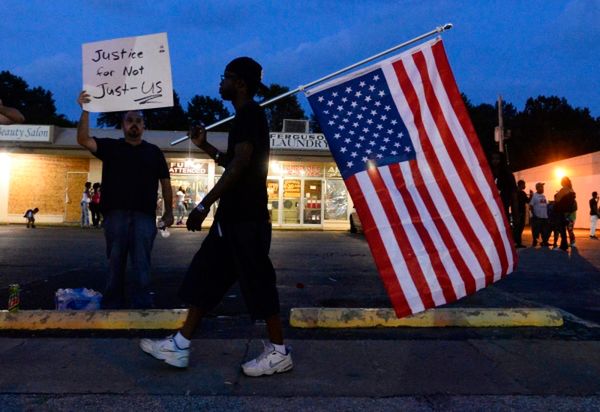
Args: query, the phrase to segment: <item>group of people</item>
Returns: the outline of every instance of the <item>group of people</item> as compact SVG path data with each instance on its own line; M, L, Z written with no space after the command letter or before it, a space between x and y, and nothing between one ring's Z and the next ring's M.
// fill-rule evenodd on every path
M530 193L528 204L531 210L531 227L533 240L532 247L538 246L538 239L541 246L550 246L549 240L552 233L553 236L553 244L552 245L555 250L565 250L576 247L576 240L574 230L577 208L576 194L573 189L571 181L568 177L561 178L561 188L554 196L554 201L548 201L544 193L544 183L540 182L536 183L536 193Z
M207 133L203 126L196 126L188 132L192 142L226 170L218 181L189 214L186 223L188 231L200 231L212 205L219 201L211 229L192 260L179 292L180 298L190 305L184 326L173 335L161 340L141 339L140 348L155 358L175 367L184 368L188 366L191 340L202 320L221 300L232 285L239 280L244 299L252 318L265 320L269 341L261 355L241 366L247 376L260 376L289 371L293 366L290 349L284 345L278 293L276 286L276 275L269 256L271 229L267 207L266 183L270 145L267 119L264 111L254 100L257 90L267 88L261 83L262 67L251 58L241 57L233 60L226 66L219 87L220 96L233 104L236 113L230 128L227 151L222 153L207 141ZM89 113L83 109L77 129L77 142L102 161L102 206L109 271L107 286L104 291L103 304L105 308L151 308L153 303L150 292L150 255L157 231L155 218L159 183L161 188L164 210L161 220L165 227L173 225L173 196L169 172L164 155L158 147L143 140L144 126L143 113L129 110L122 118L123 139L96 138L89 135ZM77 100L81 107L90 102L92 97L83 90ZM133 266L128 280L125 273L128 254ZM179 221L183 221L180 210Z
M80 203L81 211L81 215L80 224L82 228L90 228L90 213L92 218L92 227L97 228L101 227L102 216L100 203L101 195L101 184L97 182L92 185L90 181L85 183Z
M516 248L523 248L527 247L522 243L522 234L525 226L527 214L531 216L530 220L533 239L532 246L535 247L539 244L545 247L550 247L550 236L553 235L553 250L565 251L576 246L574 227L578 207L571 180L567 177L561 178L561 188L554 196L553 201L548 201L544 192L544 182L538 182L535 186L536 192L530 191L529 195L525 191L526 183L522 179L517 182L507 166L502 153L496 152L491 155L490 163L493 175L506 215L509 219ZM598 217L598 194L594 191L589 201L590 213L590 239L597 239L596 232Z

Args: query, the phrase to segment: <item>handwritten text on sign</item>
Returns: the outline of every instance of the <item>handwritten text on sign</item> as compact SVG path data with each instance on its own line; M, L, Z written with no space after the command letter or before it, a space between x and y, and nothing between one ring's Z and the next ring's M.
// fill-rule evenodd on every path
M83 68L83 88L91 97L91 102L85 105L84 109L93 112L107 112L131 110L148 109L173 106L173 95L170 59L166 33L117 39L91 43L82 44Z

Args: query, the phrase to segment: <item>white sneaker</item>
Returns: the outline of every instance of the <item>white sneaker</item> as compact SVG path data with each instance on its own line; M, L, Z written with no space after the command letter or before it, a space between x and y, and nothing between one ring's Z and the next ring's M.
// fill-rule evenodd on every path
M151 355L157 359L162 360L169 365L180 368L187 368L189 361L189 348L182 349L177 346L172 335L166 338L158 340L144 339L140 339L140 348L145 352Z
M242 367L243 372L248 376L256 377L264 375L271 375L275 373L281 373L289 371L293 368L293 364L291 354L291 348L286 346L286 354L283 354L274 349L274 348L270 343L265 345L263 341L264 350L257 358L243 364Z

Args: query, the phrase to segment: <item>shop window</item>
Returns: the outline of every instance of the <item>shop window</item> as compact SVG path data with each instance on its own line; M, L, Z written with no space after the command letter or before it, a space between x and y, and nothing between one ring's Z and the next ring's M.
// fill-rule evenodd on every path
M279 184L279 179L268 179L267 182L268 204L268 208L270 216L270 219L273 224L278 224L279 220L279 195L280 191Z
M304 181L304 217L303 224L310 224L314 225L321 224L322 187L322 180L307 180Z
M339 179L328 179L326 183L325 203L324 220L346 220L348 216L348 194L343 180Z

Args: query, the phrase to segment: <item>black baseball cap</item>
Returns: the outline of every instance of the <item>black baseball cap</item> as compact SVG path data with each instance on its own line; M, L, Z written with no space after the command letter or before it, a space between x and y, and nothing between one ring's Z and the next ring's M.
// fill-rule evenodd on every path
M227 64L225 71L233 73L241 78L250 86L257 86L260 91L265 91L269 88L262 83L262 66L252 58L248 57L238 57Z

